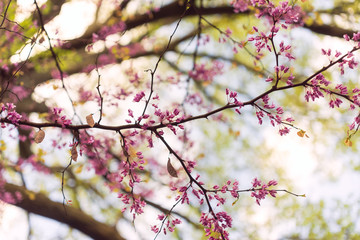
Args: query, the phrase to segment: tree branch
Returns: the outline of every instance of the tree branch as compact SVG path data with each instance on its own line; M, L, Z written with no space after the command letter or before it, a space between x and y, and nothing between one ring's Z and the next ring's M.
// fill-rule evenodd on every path
M82 232L88 236L94 239L105 240L125 240L118 232L115 227L100 222L83 212L75 208L70 206L66 206L66 213L64 210L64 204L52 201L47 197L40 193L36 193L28 190L24 187L8 183L4 184L5 191L15 194L15 192L20 192L22 196L22 200L12 205L17 206L29 212L49 218L65 224Z
M331 36L342 38L344 34L350 35L351 37L354 32L353 30L350 30L342 28L336 26L324 25L326 24L321 25L314 23L312 24L305 24L304 27L310 30L315 33Z

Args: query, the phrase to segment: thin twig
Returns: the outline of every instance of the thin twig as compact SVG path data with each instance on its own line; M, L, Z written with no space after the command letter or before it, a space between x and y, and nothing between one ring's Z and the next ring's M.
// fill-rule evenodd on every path
M160 62L162 59L164 55L169 48L171 43L171 41L177 30L179 26L181 21L185 15L189 7L186 7L185 10L178 21L172 34L170 35L169 40L166 47L160 56L159 55L158 61L157 61L153 70L149 69L148 72L149 70L151 74L150 91L148 98L145 103L145 105L143 111L141 115L143 116L145 113L149 103L150 103L151 99L151 97L154 91L153 87L154 85L154 76L156 72Z
M103 97L100 90L100 86L101 76L98 69L98 57L97 55L96 62L96 70L98 77L98 81L96 89L97 89L100 100L100 108L99 112L100 116L99 117L98 123L99 125L102 119L103 111Z
M7 12L12 0L9 0L9 1L5 9L2 21L0 25L0 29L1 28L5 21Z

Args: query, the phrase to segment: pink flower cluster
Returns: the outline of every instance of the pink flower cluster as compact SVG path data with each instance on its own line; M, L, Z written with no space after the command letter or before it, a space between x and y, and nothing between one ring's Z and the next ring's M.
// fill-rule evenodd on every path
M137 93L134 98L133 100L134 102L138 102L143 98L145 97L145 93L142 91L138 93Z
M322 53L322 55L326 55L325 56L331 57L332 53L332 50L331 49L325 50L326 49L321 49ZM335 58L339 57L341 54L341 52L337 51L336 50L334 57L335 55Z
M79 102L82 103L87 103L85 102L91 101L95 98L95 94L92 93L92 91L86 90L82 87L78 90L79 96Z
M333 108L336 106L336 107L340 107L340 106L342 102L342 100L338 98L334 98L336 99L331 99L329 103L329 105L332 109Z
M360 124L360 112L355 118L353 122L349 127L350 130L354 130L357 125L357 128L359 128Z
M334 108L335 106L339 108L342 102L343 101L339 98L333 97L334 96L332 92L328 90L321 88L320 85L327 86L330 84L330 81L326 80L324 76L322 74L318 74L317 76L310 81L310 85L307 89L306 93L305 98L307 101L311 98L314 102L315 98L324 97L322 91L326 93L331 95L331 98L329 102L329 107ZM342 95L348 95L348 91L347 87L341 84L337 84L335 88L339 91L338 93ZM330 56L331 55L331 51L327 51L323 50L324 51L326 55Z
M306 88L305 99L308 103L310 99L313 101L315 101L315 99L324 97L323 92L322 94L321 90L319 86L310 86Z
M219 186L216 185L212 188L217 189L219 189L221 193L226 193L224 192L228 191L230 192L232 197L237 198L239 197L239 192L238 194L239 188L239 182L237 180L233 181L231 190L230 188L231 182L229 179L220 189Z
M146 203L143 199L142 201L141 198L137 198L133 197L133 201L130 207L130 212L134 212L133 215L133 219L135 219L135 216L143 213L144 212L143 210L146 205Z
M284 126L280 128L279 131L280 136L282 136L287 135L290 131L290 129Z
M360 89L356 87L351 91L353 94L352 98L354 102L355 103L354 104L353 104L351 104L351 109L355 109L355 106L353 105L355 104L355 105L360 106Z
M256 57L260 58L261 56L260 52L264 49L266 49L270 52L274 51L277 56L284 55L287 59L291 60L296 58L289 51L292 46L288 45L285 46L283 42L280 43L280 51L276 53L275 44L273 40L280 28L287 29L289 24L302 24L302 19L304 14L301 9L301 8L297 6L293 6L286 1L280 2L278 6L275 6L272 2L268 1L262 1L252 0L247 2L250 5L259 7L259 13L256 17L266 16L272 26L269 33L259 32L258 28L254 27L252 28L257 34L248 38L249 43L253 41L257 51L260 55ZM242 2L241 6L244 7L244 1L241 1ZM291 79L288 84L291 85ZM240 1L237 2L239 6Z
M358 50L356 49L360 48L360 32L356 32L358 33L353 33L353 37L351 39L347 34L343 35L343 36L346 41L350 41L351 40L356 43L356 44L351 51L348 52L346 57L341 59L340 63L338 65L341 71L341 74L344 74L344 66L347 65L350 69L354 69L358 64L358 63L354 58L353 51ZM328 56L330 51L331 54L331 50L328 50L326 53ZM340 56L340 55L337 51L335 56ZM324 54L324 50L322 50L323 55Z
M260 108L258 109L260 110L256 111L256 115L258 119L260 125L264 122L261 120L265 117L265 113L269 119L272 126L281 125L279 130L279 134L282 136L287 134L291 131L288 127L284 126L284 122L290 123L294 121L291 117L287 117L284 121L281 116L284 112L283 108L281 106L277 107L273 103L269 104L269 102L270 98L266 94L262 99L262 100L264 104L264 109L268 109L269 110L273 109L277 112L275 113L268 112Z
M233 0L229 3L234 7L234 11L235 13L244 12L247 10L248 10L248 1L246 0Z
M235 110L240 116L241 112L240 111L243 106L243 103L237 99L237 94L238 96L237 92L229 90L230 89L226 88L226 95L228 99L226 100L228 100L228 104L234 104L238 106Z
M270 45L270 41L269 40L273 37L273 33L271 33L267 35L263 32L259 32L259 30L255 27L252 28L256 31L255 32L260 33L258 35L254 37L249 37L248 40L250 42L255 41L255 45L257 53L260 53L262 49L266 48L269 52L273 51ZM276 31L277 33L278 29L276 29ZM273 31L274 33L275 31L275 30Z
M29 157L25 159L21 158L19 159L18 164L20 166L23 168L23 167L30 166L34 169L33 170L40 173L49 174L51 173L51 171L47 166L42 163L42 161L39 161L39 156L36 154L34 154Z
M208 240L225 240L229 239L229 235L226 229L232 227L232 218L225 212L219 212L215 214L216 215L202 213L200 218L200 222L205 228L205 230L206 236L210 236Z
M218 61L213 61L212 64L212 66L208 66L204 64L197 64L195 65L195 69L189 72L189 76L193 78L194 80L199 81L203 81L203 82L208 84L212 82L213 81L215 76L223 73L223 69L224 65L222 62Z
M31 94L31 91L23 86L12 86L12 91L14 94L13 96L12 94L10 98L13 103L14 103L27 97Z
M290 60L294 60L296 58L294 57L293 57L289 51L290 51L291 47L291 45L285 45L283 41L279 44L279 46L280 48L278 53L279 55L284 54L286 55L284 56Z
M124 22L120 21L118 22L111 26L106 26L102 27L98 33L93 33L92 37L92 41L95 42L101 40L105 40L107 36L120 32L123 32L126 28L126 26Z
M0 200L7 203L11 204L15 204L21 201L22 200L22 196L20 192L18 191L17 190L14 194L10 192L3 190L4 191L0 191Z
M18 125L18 123L22 117L20 114L15 111L16 106L14 104L10 103L6 103L4 106L3 104L0 111L0 115L1 113L5 113L5 119L6 119L10 120L13 125ZM5 128L5 125L2 123L1 127L4 128Z
M274 186L278 184L277 181L273 180L270 181L266 184L262 184L262 182L256 178L254 178L252 183L253 187L252 190L251 197L255 197L257 204L260 205L260 201L263 199L265 199L266 195L270 194L272 197L276 197L277 190L269 190L268 187Z
M157 123L164 124L169 129L176 135L178 129L184 130L184 126L181 124L177 124L185 118L185 116L180 114L179 106L177 106L172 110L161 110L156 102L151 104L151 105L154 110L154 115L144 114L138 117L135 117L133 111L130 109L128 109L128 116L134 120L135 122L139 123L143 120L146 120L146 122L142 123L141 128L145 130L153 126ZM134 102L138 102L146 96L142 90L140 93L137 93L133 100ZM159 96L155 95L151 100L159 100ZM162 129L157 132L161 135L165 134ZM149 146L152 146L152 140L148 138ZM129 124L133 121L129 119L124 120Z
M60 115L63 110L62 108L54 107L52 113L51 117L50 117L52 121L54 121L62 125L63 128L72 124L72 122L69 118L68 120L65 115Z
M158 214L158 220L165 222L166 221L165 228L163 228L163 232L166 236L167 232L167 229L170 232L174 232L176 225L177 225L181 224L181 220L177 218L171 220L168 218L173 216L169 215L165 216L164 214L160 214L159 216ZM151 230L156 233L157 233L161 230L156 225L152 225L154 226L151 226ZM165 220L167 219L167 221Z
M325 86L328 86L330 83L331 82L327 80L323 75L324 74L318 74L317 76L310 81L311 85L315 85L313 86L321 84Z
M302 17L304 14L299 6L294 6L290 5L288 1L283 1L285 2L280 2L278 6L274 6L274 4L270 2L268 2L268 4L267 8L263 11L263 15L267 14L271 16L273 21L278 22L276 21L284 20L286 24L297 24L301 23L302 19Z
M353 33L353 37L351 38L346 34L343 36L346 41L354 40L352 41L357 42L358 42L357 45L359 48L360 46L360 32L356 32L358 33Z

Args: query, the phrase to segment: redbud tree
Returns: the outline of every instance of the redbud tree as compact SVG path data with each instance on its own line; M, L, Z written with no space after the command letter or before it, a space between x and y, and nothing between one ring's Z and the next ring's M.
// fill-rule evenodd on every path
M1 2L0 116L1 128L0 199L5 203L17 206L25 210L29 217L29 229L37 223L29 216L38 215L61 222L93 239L170 239L202 238L207 239L235 239L256 237L244 230L246 223L241 220L234 210L246 212L250 199L256 211L262 211L262 202L275 202L277 198L305 200L305 194L287 183L279 172L271 170L264 174L256 170L266 163L253 159L257 151L265 149L261 131L270 127L272 134L286 138L293 133L303 141L311 137L311 127L301 123L307 111L315 105L323 111L341 114L341 144L354 149L353 143L360 125L360 90L357 77L352 77L358 66L356 56L360 47L360 32L321 21L323 15L333 17L337 14L349 23L345 8L352 9L352 18L357 19L357 8L349 2L332 10L315 12L311 1L230 0L216 1L196 0L148 1L137 0L91 1L34 1L25 7L15 1L5 0ZM341 41L341 45L328 47L304 45L297 41L301 34L328 35ZM67 229L56 235L64 237L71 235ZM248 143L246 138L258 139L258 143Z

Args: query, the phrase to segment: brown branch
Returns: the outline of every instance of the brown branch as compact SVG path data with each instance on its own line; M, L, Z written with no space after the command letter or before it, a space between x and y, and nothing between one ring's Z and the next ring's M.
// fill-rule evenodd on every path
M151 11L151 13L146 13L137 15L132 17L125 21L127 31L144 24L148 24L160 20L164 19L171 18L175 19L180 17L186 8L185 4L181 4L177 1L175 1L161 8L157 11ZM193 16L200 15L204 16L206 15L225 14L227 15L240 14L248 15L253 12L249 10L244 12L239 13L235 13L232 6L221 5L219 6L213 7L191 8L186 12L185 16ZM315 24L305 24L304 27L307 28L316 33L332 36L341 37L345 34L351 35L354 31L334 26L328 25L319 25ZM91 42L92 37L92 33L99 31L103 24L99 24L99 25L86 31L83 36L80 37L69 42L72 48L80 48L85 46ZM109 20L113 18L117 18L115 12Z
M132 17L125 21L127 31L141 25L147 24L158 21L158 20L170 18L175 19L179 18L183 14L186 9L186 4L182 4L181 5L179 1L175 1L161 8L157 11L151 11L151 13L146 13L137 15ZM195 11L194 7L187 10L185 16L194 16L199 14L203 15L222 14L234 14L233 7L227 6L218 6L220 7L202 8ZM99 24L97 27L85 32L84 35L76 39L69 41L71 48L79 48L84 47L88 44L92 42L92 33L99 31L103 24ZM115 14L114 12L113 18L118 18ZM245 12L242 14L247 14L250 12Z
M50 71L44 72L37 72L32 68L29 68L21 70L25 73L17 80L24 83L24 87L31 89L35 88L37 85L42 83L52 78ZM82 50L76 50L76 55L82 59L81 63L73 64L68 68L64 68L64 71L69 75L75 74L83 71L86 66L97 63L96 62L98 55L94 54L89 54ZM140 50L128 56L131 59L135 59L140 57L151 56L157 56L167 48L165 46L160 49L153 49L148 51L144 50ZM192 31L183 36L174 40L168 48L168 51L174 51L181 42L185 41L195 35L197 31ZM41 61L36 61L41 65L46 63L49 59L42 59ZM134 45L130 44L122 47L126 48L132 48ZM116 59L116 63L120 63L124 60L120 58ZM109 54L108 49L98 54Z
M115 227L106 224L98 221L89 215L75 208L70 206L66 206L67 212L64 211L64 207L62 203L55 202L51 200L43 194L34 192L28 190L24 187L8 183L5 183L4 189L8 192L15 194L15 192L20 192L22 196L22 200L12 205L17 206L29 212L52 219L65 224L82 232L88 236L94 239L109 240L125 240L118 232Z
M159 11L148 14L148 13L135 16L125 21L128 30L135 28L141 25L155 22L164 19L175 19L180 17L186 7L180 4L176 1L159 9ZM82 36L74 40L70 40L66 46L72 46L69 48L73 50L77 49L77 56L80 56L84 60L80 63L72 65L70 69L64 69L68 75L80 72L84 69L84 66L95 63L96 57L97 56L86 53L83 49L87 44L91 43L92 33L99 31L103 23L96 28L91 28ZM304 27L314 32L331 36L341 37L345 34L352 35L353 31L329 25L320 25L312 24L310 25L304 25ZM219 6L217 7L206 7L197 9L189 8L184 17L189 16L194 16L200 14L204 16L206 15L223 14L231 15L235 14L232 7L228 6ZM38 73L34 72L34 69L23 69L24 75L21 79L27 86L31 85L33 87L40 83L52 78L48 72L44 73ZM138 53L129 57L134 58L141 56L148 56L154 54L156 55L163 50L156 51L158 52L152 51ZM248 11L240 14L250 14ZM44 62L49 61L44 58ZM127 48L132 46L123 46ZM121 59L117 62L120 63ZM170 48L167 50L171 50L171 46Z
M319 74L324 72L333 66L339 63L344 59L350 54L360 49L360 47L353 47L353 49L347 53L340 57L335 61L330 62L328 65L323 67L308 77L304 80L297 84L278 87L274 86L268 90L262 93L248 101L242 103L242 107L249 105L254 105L255 102L265 96L275 92L298 87L306 87L309 81L315 77ZM161 128L167 127L169 125L177 126L180 124L199 119L208 118L208 117L227 109L236 108L240 106L237 104L231 104L229 103L221 107L215 109L206 113L194 116L190 116L179 121L170 122L166 123L160 123L156 125L145 128L146 129L151 131L155 131ZM64 128L72 130L76 130L92 128L88 124L73 125L68 125L64 126L56 122L44 123L38 123L32 122L25 120L21 120L16 124L20 125L39 128L50 127ZM103 125L96 123L93 128L96 128L106 130L112 130L117 132L121 130L128 129L145 129L142 125L138 123L130 124L126 124L117 126ZM0 122L6 123L13 124L9 119L5 118L0 118Z
M321 25L314 23L312 24L305 24L304 27L312 31L312 32L324 35L332 36L342 38L344 34L346 34L350 36L352 36L353 33L356 33L352 30L350 30L342 28L336 26L326 25L325 24Z
M4 12L3 17L3 18L0 24L0 29L2 27L5 21L7 12L9 7L11 3L11 0L9 0Z
M179 26L181 21L186 13L186 12L188 9L187 7L185 10L178 21L175 27L175 28L170 36L167 44L165 48L160 55L155 65L153 70L148 70L151 74L150 88L150 92L148 97L145 103L145 105L141 116L144 116L145 113L149 103L150 103L152 94L153 94L154 90L154 77L160 63L165 53L170 49L171 43L172 40Z

